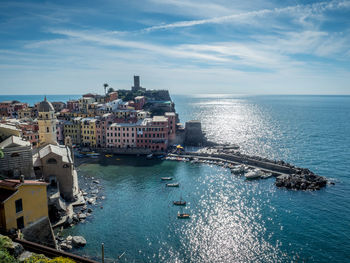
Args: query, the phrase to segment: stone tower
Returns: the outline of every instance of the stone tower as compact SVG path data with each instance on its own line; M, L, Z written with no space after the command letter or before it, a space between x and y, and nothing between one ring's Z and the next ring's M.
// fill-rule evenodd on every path
M39 136L39 145L41 146L49 144L52 144L57 145L56 129L56 125L57 119L55 115L55 111L54 108L51 103L47 101L46 96L44 100L44 101L40 102L38 106L38 114Z

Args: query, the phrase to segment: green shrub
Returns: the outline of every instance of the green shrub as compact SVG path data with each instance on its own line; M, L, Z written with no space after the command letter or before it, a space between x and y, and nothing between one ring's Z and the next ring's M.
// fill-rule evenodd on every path
M6 236L0 235L0 262L3 263L14 263L18 261L11 255L9 253L7 249L10 247L11 247L12 242L11 239Z
M74 263L76 262L72 260L67 258L59 257L52 259L50 259L46 257L43 255L33 255L33 256L26 260L25 263Z

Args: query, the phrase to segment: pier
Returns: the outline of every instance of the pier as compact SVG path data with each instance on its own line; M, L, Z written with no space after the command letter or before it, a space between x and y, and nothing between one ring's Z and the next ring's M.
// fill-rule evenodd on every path
M215 153L195 152L186 152L179 154L173 154L175 153L168 154L168 157L181 158L187 158L190 160L198 159L199 160L206 160L213 161L217 163L222 163L230 168L235 165L243 164L252 169L256 168L266 173L271 173L276 179L275 185L278 187L284 187L288 189L299 190L319 190L327 185L327 178L317 175L308 169L297 167L281 161L278 162L261 158L261 160L244 155L232 153L224 153L219 151ZM286 164L282 166L280 163ZM332 181L330 184L334 184Z

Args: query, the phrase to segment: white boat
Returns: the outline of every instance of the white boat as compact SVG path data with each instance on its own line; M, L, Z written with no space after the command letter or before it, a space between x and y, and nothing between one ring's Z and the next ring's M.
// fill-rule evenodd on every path
M235 174L242 174L248 171L248 167L247 167L244 165L238 165L231 169L231 172Z
M254 179L261 178L262 175L263 177L264 173L259 169L256 169L252 170L245 174L246 179Z
M260 177L263 179L265 179L269 178L273 176L272 173L265 173Z

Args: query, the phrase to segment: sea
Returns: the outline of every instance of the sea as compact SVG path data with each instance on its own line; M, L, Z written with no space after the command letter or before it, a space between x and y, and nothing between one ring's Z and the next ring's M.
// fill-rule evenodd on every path
M104 243L105 262L318 262L350 262L350 96L317 96L277 95L255 96L220 94L202 95L172 95L181 123L190 120L200 120L204 131L209 139L216 142L238 144L244 153L290 162L295 165L307 168L335 183L317 191L293 191L275 187L273 178L263 180L247 181L242 177L231 174L228 169L206 164L200 164L121 156L85 160L78 168L79 180L84 184L92 180L99 180L101 188L99 195L105 197L92 207L93 211L85 222L63 231L64 235L83 235L87 242L86 247L72 251L101 261L101 244ZM0 100L15 99L32 103L42 100L42 96L0 96ZM173 182L179 182L180 188L167 188L160 178L165 176L173 178ZM187 206L182 208L173 206L172 201L181 199L187 201ZM78 96L48 96L49 100L67 100ZM177 219L177 212L185 212L191 215L190 219Z

